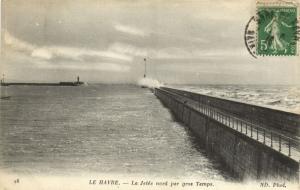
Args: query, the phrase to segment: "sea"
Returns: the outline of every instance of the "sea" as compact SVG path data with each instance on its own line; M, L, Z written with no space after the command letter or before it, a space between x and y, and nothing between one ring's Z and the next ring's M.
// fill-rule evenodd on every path
M148 88L142 88L136 85L118 85L91 84L82 86L12 86L4 87L11 99L0 99L0 172L33 175L45 174L50 175L74 175L84 173L119 174L133 174L139 176L147 175L169 177L183 177L226 181L234 179L218 159L208 154L190 130L174 119L171 113L161 103ZM285 110L295 110L300 105L300 88L287 86L263 86L211 85L185 86L181 85L175 87L209 95L222 97Z
M14 173L28 175L75 175L83 173L118 174L133 174L138 176L187 177L195 177L200 179L225 180L232 179L231 174L225 170L221 163L207 154L190 131L180 123L174 120L171 113L161 103L148 88L142 88L136 85L115 85L94 84L83 86L7 86L7 94L12 97L7 100L0 100L0 149L1 153L0 160L0 171L7 173Z
M202 94L240 102L256 105L273 109L289 112L293 113L300 114L300 85L219 85L215 84L213 85L171 85L171 87L177 88L183 90L190 91Z

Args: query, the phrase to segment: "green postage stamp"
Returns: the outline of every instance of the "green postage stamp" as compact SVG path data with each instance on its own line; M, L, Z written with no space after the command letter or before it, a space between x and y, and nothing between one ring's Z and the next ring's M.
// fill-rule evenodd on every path
M292 4L283 3L271 4L266 3L257 4L257 31L256 35L257 40L256 51L257 55L264 56L292 56L297 55L297 18L298 13L297 6Z

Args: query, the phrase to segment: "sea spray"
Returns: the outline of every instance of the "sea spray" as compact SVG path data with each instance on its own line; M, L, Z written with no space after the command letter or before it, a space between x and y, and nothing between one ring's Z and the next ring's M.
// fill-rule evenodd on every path
M157 88L163 86L163 84L157 80L156 79L148 78L143 78L138 80L138 85L142 87L153 88Z

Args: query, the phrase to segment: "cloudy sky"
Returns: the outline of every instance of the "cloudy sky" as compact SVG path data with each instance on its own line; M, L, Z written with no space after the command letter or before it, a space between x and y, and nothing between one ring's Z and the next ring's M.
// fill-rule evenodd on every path
M24 1L14 0L2 0L2 44L1 49L2 53L0 69L1 73L5 73L7 80L16 81L54 81L74 80L76 75L80 75L82 80L90 82L125 83L134 83L143 76L143 58L147 57L148 76L166 83L210 83L296 84L300 84L300 68L299 57L262 57L255 59L249 55L244 44L243 35L245 26L251 16L255 14L255 1L226 0L150 0L28 0Z

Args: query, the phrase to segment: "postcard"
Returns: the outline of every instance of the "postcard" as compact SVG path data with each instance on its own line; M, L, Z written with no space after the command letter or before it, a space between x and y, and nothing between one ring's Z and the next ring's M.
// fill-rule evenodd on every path
M299 189L300 135L300 89L299 24L300 0L80 0L1 0L0 125L0 189L7 190L34 189L106 190L113 189L154 189L187 190L216 189Z

